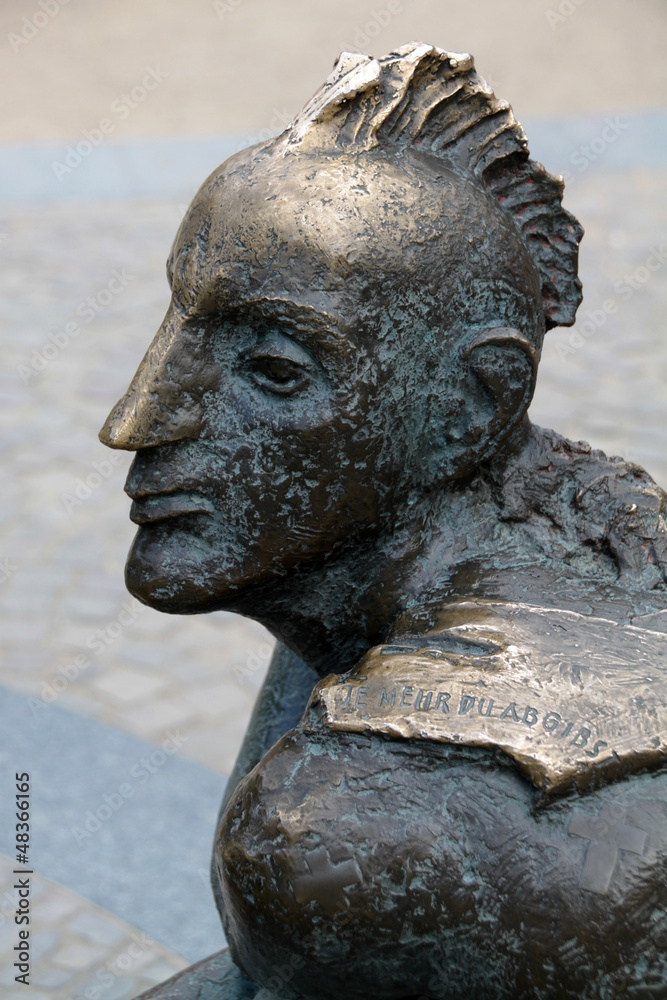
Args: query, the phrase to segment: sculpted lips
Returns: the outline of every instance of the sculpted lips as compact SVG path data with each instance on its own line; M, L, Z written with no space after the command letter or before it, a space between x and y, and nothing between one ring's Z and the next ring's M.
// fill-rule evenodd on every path
M177 492L173 493L148 495L134 501L131 506L130 513L130 519L138 525L142 525L180 516L185 514L200 513L215 513L215 507L209 499L195 493L185 492Z

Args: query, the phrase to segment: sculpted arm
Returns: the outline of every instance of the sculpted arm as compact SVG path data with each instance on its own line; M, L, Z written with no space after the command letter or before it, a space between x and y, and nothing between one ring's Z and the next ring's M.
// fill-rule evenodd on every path
M259 694L239 753L225 789L218 816L218 826L229 802L238 784L256 765L276 742L298 723L302 716L312 690L318 679L317 674L298 657L279 642L275 648L265 681ZM218 911L222 914L223 902L220 894L218 880L214 873L212 883Z
M297 656L279 642L275 648L266 678L258 697L240 750L226 787L221 807L221 814L240 780L251 771L264 755L284 734L298 723L302 716L313 688L319 679L316 673Z

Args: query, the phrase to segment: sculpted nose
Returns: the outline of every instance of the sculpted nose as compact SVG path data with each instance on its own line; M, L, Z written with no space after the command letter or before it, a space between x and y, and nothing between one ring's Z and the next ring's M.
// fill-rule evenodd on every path
M99 434L101 442L111 448L131 451L188 438L197 438L201 430L203 393L214 384L214 373L211 364L207 362L201 331L187 327L171 308L139 367L125 395L112 410Z

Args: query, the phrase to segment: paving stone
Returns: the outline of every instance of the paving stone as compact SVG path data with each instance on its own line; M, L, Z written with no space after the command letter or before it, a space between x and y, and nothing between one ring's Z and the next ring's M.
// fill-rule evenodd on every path
M33 903L37 903L41 906L46 894L46 884L40 880L33 880L30 887L31 891L31 899Z
M128 647L125 654L128 661L133 661L156 668L160 668L171 655L173 651L165 644L156 642L154 643L134 643Z
M221 774L228 775L231 771L238 754L242 737L237 729L231 733L226 732L220 725L204 730L199 722L191 727L183 729L188 738L182 749L183 755L216 771Z
M157 737L167 729L187 722L193 715L193 710L188 707L174 701L163 700L150 703L142 707L125 712L123 717L131 729L137 733L150 734L153 738Z
M142 970L142 977L150 982L162 982L174 975L174 970L172 965L162 960L153 961L153 962Z
M78 970L99 962L103 959L105 954L103 949L82 941L70 941L63 948L59 949L55 959L58 965Z
M91 690L90 696L81 689L86 682L85 679L78 683L75 690L68 690L67 697L67 708L81 714L96 717L108 721L117 719L118 713L109 706L108 701L104 693Z
M79 619L88 619L96 623L107 620L112 620L117 611L118 604L116 594L105 597L95 597L85 596L85 589L84 593L80 593L63 603L60 610L62 614L75 616ZM87 589L88 584L82 585Z
M112 948L120 943L123 939L126 933L121 925L110 921L107 916L88 911L82 911L69 921L69 929L99 945Z
M59 934L54 930L33 930L30 939L30 948L31 956L35 963L40 963L44 957L55 947L59 939ZM34 906L33 913L38 915L33 917L33 922L35 926L39 927L41 922L39 916L39 908ZM32 894L34 901L34 891Z
M63 969L59 969L52 965L45 968L42 964L35 972L33 979L34 983L40 987L47 987L55 988L69 985L72 981L72 977L71 970Z
M214 685L205 685L194 687L185 692L185 698L190 706L196 711L198 716L202 716L206 718L215 718L219 720L229 711L230 703L238 704L240 699L232 684L226 679Z
M15 987L15 971L13 968L13 959L9 947L6 952L6 963L4 967L0 967L0 985L4 987Z
M110 695L115 699L125 702L132 702L145 699L148 695L153 695L164 686L163 680L158 676L149 676L118 666L113 672L98 677L92 682L97 689Z
M39 910L39 920L42 925L47 924L56 924L60 926L65 918L71 915L76 909L77 904L75 899L72 895L61 893L50 892L46 894L46 898L40 901Z
M16 618L3 622L3 638L5 642L11 642L15 641L22 644L37 639L42 639L48 634L48 628L46 622L35 621L29 618Z
M34 873L31 879L32 900L39 900L32 912L31 952L33 957L30 990L15 994L29 1000L46 988L50 1000L69 1000L84 996L85 989L99 987L98 1000L128 999L149 986L172 975L187 963L113 914L108 913L69 890ZM15 987L12 950L16 942L13 922L0 922L0 983L3 987L2 997L13 996ZM13 865L10 858L0 855L0 885L11 885ZM141 953L136 957L136 941L140 942ZM118 967L127 963L127 970Z
M99 998L99 1000L133 1000L140 993L161 980L147 980L140 977L123 977L104 989L104 991ZM174 974L173 969L169 975Z

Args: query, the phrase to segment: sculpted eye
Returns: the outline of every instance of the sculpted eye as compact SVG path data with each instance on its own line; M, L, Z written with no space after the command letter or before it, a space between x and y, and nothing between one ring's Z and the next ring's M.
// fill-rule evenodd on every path
M278 355L263 355L254 357L251 361L251 370L254 381L259 385L271 391L287 395L294 393L305 386L308 381L308 376L303 366L291 359Z

